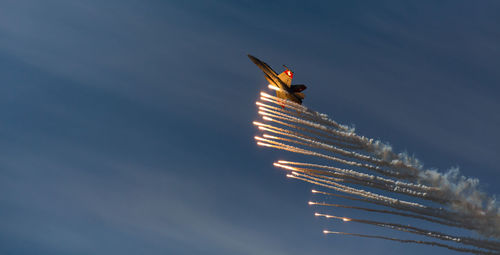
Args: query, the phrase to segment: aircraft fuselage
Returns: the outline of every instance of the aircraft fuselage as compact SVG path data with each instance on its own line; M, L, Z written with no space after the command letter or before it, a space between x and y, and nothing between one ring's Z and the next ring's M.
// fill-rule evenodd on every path
M302 100L295 95L291 90L289 86L287 85L279 78L277 73L268 65L264 62L256 58L251 55L248 55L248 56L254 64L255 64L264 72L266 80L271 84L274 85L284 91L292 97L296 99L292 101L301 102Z

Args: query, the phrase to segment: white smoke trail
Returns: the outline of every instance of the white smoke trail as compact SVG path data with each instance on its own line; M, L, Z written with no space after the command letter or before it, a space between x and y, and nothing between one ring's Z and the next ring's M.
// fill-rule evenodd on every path
M500 253L474 249L470 249L466 248L456 247L440 243L431 241L424 241L408 239L401 239L382 236L374 235L357 234L353 233L340 232L336 231L324 230L323 233L326 234L330 234L345 235L361 237L365 238L380 239L398 242L405 243L411 243L428 245L441 247L460 252L464 252L482 255L497 255Z
M313 176L319 178L327 179L331 178L331 176L343 179L343 182L351 183L366 186L388 191L401 194L412 196L436 202L442 201L440 199L430 196L426 193L413 190L392 185L387 183L379 182L364 178L347 174L340 172L331 172L320 170L304 168L299 168L295 167L294 171L302 172ZM282 165L278 163L274 163L275 166L287 169L286 166Z
M350 139L351 141L363 146L368 151L377 155L386 162L394 167L398 168L402 171L407 171L414 174L421 166L419 162L415 159L405 154L396 154L392 152L392 148L390 146L379 141L375 141L362 136L357 135L352 128L347 132L340 131L330 128L324 126L318 123L314 123L310 121L305 121L298 118L294 118L290 116L291 118L280 117L280 119L291 121L299 124L303 124L334 135L343 137L346 139Z
M309 127L314 128L333 135L344 139L347 141L354 143L363 144L363 143L359 141L358 137L349 132L335 130L335 129L328 128L317 123L312 122L291 116L284 114L279 114L281 115L275 114L267 113L263 111L259 111L259 114L266 116L284 120L304 125Z
M329 178L326 176L332 176L340 178L347 179L345 182L349 182L392 192L416 197L439 203L447 202L443 198L438 196L438 193L428 191L425 186L417 185L419 186L414 186L410 183L399 182L389 179L362 173L353 170L336 168L337 167L321 166L330 170L330 171L299 167L296 166L292 167L281 164L283 163L294 163L296 162L280 161L273 163L274 166L290 170L307 173L319 178ZM297 165L320 166L313 164L307 164L297 163Z
M343 208L373 212L387 214L396 215L406 217L423 220L444 225L455 227L459 228L464 226L457 223L440 220L420 215L400 212L396 211L386 210L374 209L365 207L351 206L339 204L334 204L321 202L317 202L309 201L308 203L309 205L313 205L331 207L336 207Z
M443 174L431 169L424 169L419 160L404 153L396 154L388 144L356 134L354 129L337 123L323 114L311 110L304 106L263 93L261 93L261 100L269 103L257 102L259 113L265 121L272 121L275 125L253 122L259 129L273 134L263 134L263 137L255 137L258 145L264 146L333 161L337 164L345 165L352 169L308 163L280 161L277 166L294 171L287 176L341 192L361 197L357 198L349 197L351 199L380 205L408 212L404 213L384 210L352 208L372 212L382 212L421 219L440 224L474 230L487 237L500 238L500 208L495 199L480 191L478 180L465 178L459 174L458 169L453 169L447 173ZM447 209L381 195L341 184L340 182L375 188L416 198L423 199L445 206ZM436 232L420 232L428 236L448 238L449 236ZM365 169L387 177L364 173ZM401 230L402 226L390 225ZM406 230L418 231L407 227ZM470 240L465 237L460 240ZM269 104L280 106L276 107Z
M334 153L355 159L366 161L377 165L386 166L388 165L388 163L376 158L352 151L342 149L325 143L313 140L315 138L309 139L307 139L300 137L295 136L294 138L299 139L308 143L307 146L311 147L318 148L330 151Z
M288 176L290 177L298 179L335 190L365 197L377 200L387 206L394 207L394 208L422 214L434 217L442 218L446 220L461 222L465 228L478 230L478 227L469 223L463 221L462 216L449 211L444 210L441 208L436 208L426 207L417 203L413 203L405 201L389 198L391 199L380 199L380 197L375 196L371 196L368 194L363 194L364 191L346 187L342 185L342 188L337 188L327 184L322 183L320 178L313 180L302 178L295 176ZM306 151L295 147L282 144L262 138L257 139L261 141L274 143L271 145L260 142L257 144L261 145L303 154L317 156L314 152ZM341 184L336 184L334 185L338 186Z
M286 126L296 129L308 132L309 133L324 137L335 140L354 145L355 146L365 146L362 144L357 142L349 137L331 133L326 133L302 126L298 126L290 123L284 122L283 121L287 121L298 124L302 124L297 122L296 122L292 119L260 111L258 113L263 116L263 119L272 121L280 124ZM278 121L277 119L282 120L282 121ZM269 119L274 118L271 120Z
M259 106L259 110L268 111L279 115L281 114L285 114L284 117L292 116L295 117L305 119L308 121L315 121L320 123L320 124L328 126L335 129L336 128L341 131L349 133L353 132L352 131L352 129L344 127L345 126L340 127L328 121L326 121L319 116L312 114L308 112L296 111L290 111L283 109L285 108L276 107L265 104L261 102L257 102L255 103Z
M474 238L454 236L442 233L435 231L427 230L407 225L398 224L367 220L351 218L352 217L341 217L333 215L315 213L315 216L337 219L350 222L355 222L372 225L380 227L388 228L396 230L425 236L439 239L447 241L451 241L462 244L474 246L479 248L492 250L496 251L500 251L500 243L492 241L473 239Z
M295 102L286 101L287 105L302 113L307 114L313 117L320 122L322 122L334 128L338 128L338 129L346 131L350 131L352 128L349 127L344 125L338 124L336 121L329 119L328 115L313 111L302 105L294 103ZM263 92L261 92L261 99L263 97L270 100L264 100L266 101L270 101L275 104L280 105L282 105L278 102L283 100L282 99L275 97Z
M308 182L314 184L338 191L360 196L369 199L376 200L378 204L390 207L415 213L443 219L447 221L451 221L462 225L463 228L479 231L481 230L480 226L472 224L460 214L440 208L435 208L416 203L383 196L370 192L366 193L366 191L353 188L312 176L304 174L295 173L296 176L287 176Z
M332 181L328 181L320 178L316 178L312 176L295 172L291 172L296 176L301 177L301 181L302 180L315 184L325 187L330 188L334 186L338 188L333 190L335 190L351 194L373 199L390 204L398 206L403 206L413 208L427 208L426 206L421 204L402 200L389 197L367 191L346 186Z
M443 225L455 226L471 230L480 231L480 226L475 225L471 225L467 222L460 220L461 216L453 212L447 211L441 208L427 208L423 209L415 208L408 208L404 206L387 203L368 198L361 198L326 192L312 189L311 192L315 194L320 194L342 198L350 200L363 202L391 208L412 213L414 213L423 217L429 216L430 217L437 218L446 223Z
M471 221L471 224L481 226L481 233L487 236L500 237L500 208L494 196L490 197L479 189L479 180L465 177L460 175L458 169L456 167L443 175L435 170L425 170L420 172L419 179L420 182L427 185L440 187L444 198L450 201L449 205L452 210L460 212Z
M255 137L255 139L288 148L293 148L295 152L307 155L314 156L322 158L327 159L348 165L353 166L365 168L382 174L388 176L402 177L400 173L390 171L379 167L368 164L358 163L360 162L351 161L343 159L333 156L327 155L309 150L304 149L282 143L275 142L275 141L259 137Z
M316 138L296 132L275 127L271 125L260 125L258 126L259 130L260 130L282 135L297 139L303 141L307 142L316 139ZM353 149L357 149L360 147L355 146L351 146L349 145L331 141L325 141L325 144L327 144L335 146L342 146L345 148ZM259 124L254 124L257 125Z
M273 119L267 116L263 116L264 120L273 122L290 128L294 130L297 130L307 132L307 133L320 136L330 140L321 140L325 143L332 143L332 140L336 142L333 143L335 145L357 150L361 149L363 148L359 145L354 144L350 144L344 139L343 138L330 135L315 131L315 130L299 126ZM287 131L289 131L300 135L306 137L310 137L313 139L319 139L313 137L290 130ZM271 128L275 128L277 127L271 125L267 125L267 127Z
M345 173L358 176L367 179L380 181L388 184L419 190L423 192L434 192L439 190L439 188L427 186L420 184L408 183L410 182L397 181L390 179L378 176L363 173L349 169L343 169L331 166L322 165L316 164L287 161L281 160L277 162L281 164L294 165L319 168L331 170L333 171Z
M383 158L377 163L389 166L396 169L401 172L403 172L407 175L414 177L417 173L418 170L413 165L403 163L405 162L410 162L410 158L406 157L404 162L403 161L392 158L388 160L390 154L389 149L390 147L378 142L373 143L373 139L370 139L356 135L353 131L349 132L338 131L313 122L304 120L283 114L277 115L262 111L259 111L259 114L263 115L265 120L266 119L281 124L290 127L312 133L318 135L323 136L330 134L329 138L338 140L343 142L355 144L367 150L368 152L378 154L374 152L374 148L381 148L385 153ZM283 121L294 122L292 123L301 124L327 133L323 133L310 129L306 129ZM278 122L276 119L284 120Z
M305 146L307 146L313 148L321 148L326 150L332 152L339 154L343 156L351 157L352 159L365 160L367 161L372 163L374 161L368 160L367 159L367 157L358 153L350 152L340 149L336 148L333 146L328 145L310 140L301 138L297 138L299 141L292 139L285 138L274 136L273 135L271 139L280 140L298 144ZM377 166L370 165L369 166L373 168ZM365 165L369 165L370 164L363 164ZM294 138L296 137L290 136ZM358 164L362 164L364 163L360 163Z

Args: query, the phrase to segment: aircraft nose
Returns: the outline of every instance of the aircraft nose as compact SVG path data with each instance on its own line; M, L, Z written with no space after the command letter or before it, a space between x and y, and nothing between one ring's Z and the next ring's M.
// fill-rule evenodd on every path
M249 54L247 55L251 61L257 65L259 65L261 61L259 60L255 57Z

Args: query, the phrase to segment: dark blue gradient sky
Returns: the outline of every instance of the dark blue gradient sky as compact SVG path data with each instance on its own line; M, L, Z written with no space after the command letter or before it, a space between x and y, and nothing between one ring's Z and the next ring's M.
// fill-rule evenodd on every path
M482 189L492 194L500 194L499 154L500 100L500 4L496 1L415 1L411 4L400 1L170 1L119 1L5 0L0 5L0 254L419 254L426 253L457 254L443 249L345 237L323 236L323 228L363 233L379 233L410 237L361 225L332 222L314 218L314 209L305 204L311 197L309 185L284 178L284 173L270 165L275 159L292 159L290 154L257 148L253 140L256 131L250 123L257 117L254 103L266 83L260 72L245 56L250 53L265 60L279 71L282 63L295 70L295 82L309 85L305 105L330 115L339 122L355 125L360 134L391 142L397 151L412 152L428 166L444 170L459 165L463 175L481 178Z

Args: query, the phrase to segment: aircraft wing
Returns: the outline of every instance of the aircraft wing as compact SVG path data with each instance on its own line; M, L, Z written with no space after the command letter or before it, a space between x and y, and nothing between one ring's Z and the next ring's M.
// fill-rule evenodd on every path
M254 64L255 64L267 75L271 77L272 76L277 76L277 73L266 63L249 54L248 55L248 56Z

